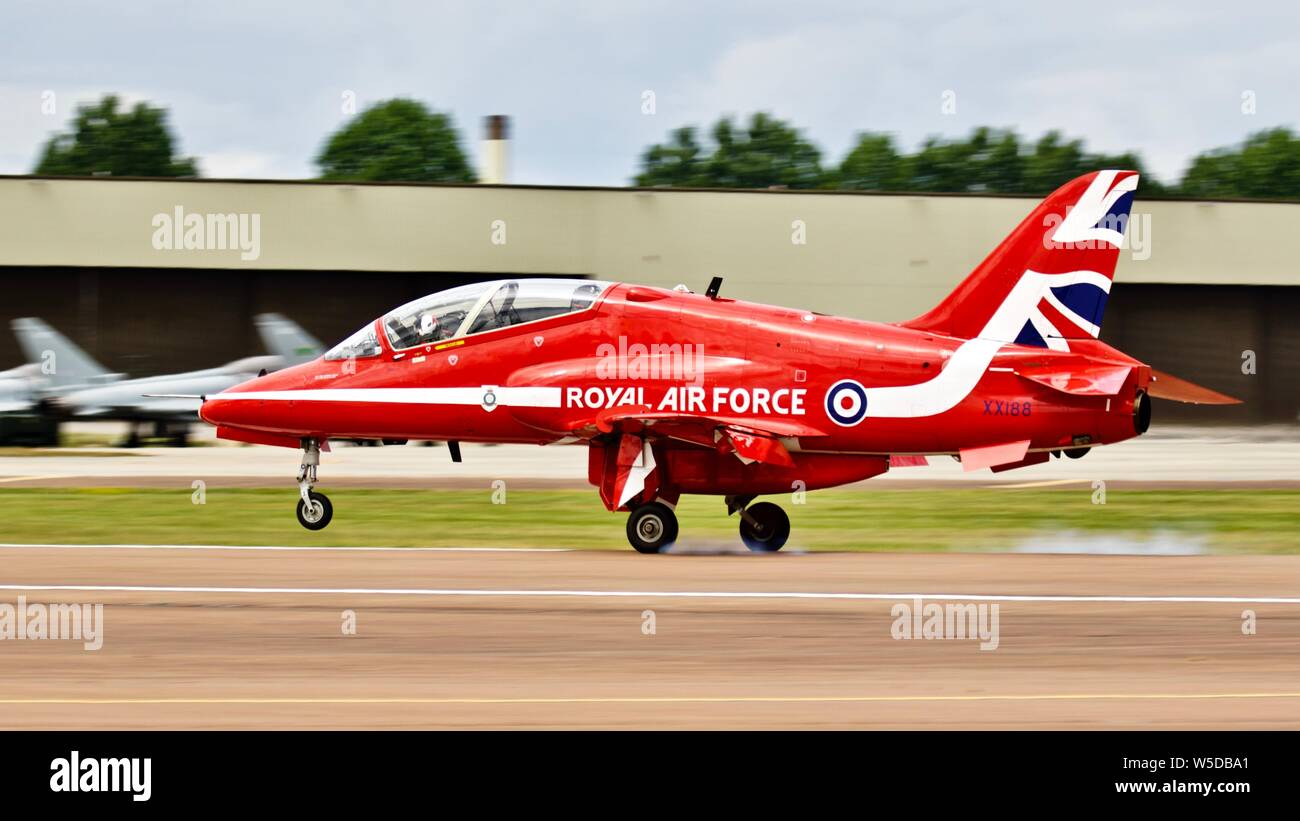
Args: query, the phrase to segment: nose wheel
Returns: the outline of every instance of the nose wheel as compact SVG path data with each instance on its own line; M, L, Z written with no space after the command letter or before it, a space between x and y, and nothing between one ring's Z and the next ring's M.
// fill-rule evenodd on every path
M332 504L326 495L314 491L313 487L317 480L317 470L320 458L319 442L314 439L305 439L303 443L303 458L297 478L300 492L300 498L297 505L297 519L304 528L315 531L325 528L332 519Z
M299 499L297 506L297 519L302 526L309 530L321 530L329 524L332 518L332 504L326 495L313 491L309 491L308 499Z

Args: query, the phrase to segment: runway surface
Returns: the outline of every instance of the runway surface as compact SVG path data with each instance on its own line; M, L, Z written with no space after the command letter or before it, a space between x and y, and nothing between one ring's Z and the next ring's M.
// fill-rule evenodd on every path
M1300 425L1277 425L1249 427L1159 427L1138 438L1093 450L1083 460L1062 459L996 475L986 470L966 472L949 457L933 457L929 466L900 468L870 480L863 486L1025 484L1105 481L1148 485L1216 487L1247 482L1270 487L1292 487L1300 482ZM184 485L201 478L211 487L292 486L301 455L291 449L216 443L211 428L198 427L195 439L210 443L204 447L116 449L69 448L20 452L0 457L0 488L103 486L151 487ZM517 487L587 487L587 449L574 446L492 446L465 443L463 463L452 463L445 447L404 446L354 447L341 444L322 456L320 475L325 486L372 487L478 487L504 477Z
M234 728L239 727L522 728L909 728L1300 728L1300 557L797 554L640 556L629 552L0 546L0 603L104 603L104 647L87 652L78 641L0 641L0 726L4 728ZM919 595L927 602L998 605L997 649L981 652L979 640L903 640L892 637L892 608ZM1242 634L1245 610L1254 613L1255 635ZM345 610L355 614L356 635L344 635Z

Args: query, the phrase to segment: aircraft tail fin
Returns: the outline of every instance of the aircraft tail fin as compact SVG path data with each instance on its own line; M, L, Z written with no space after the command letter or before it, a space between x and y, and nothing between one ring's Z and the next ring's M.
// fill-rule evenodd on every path
M968 339L981 338L1069 351L1069 339L1092 339L1098 335L1139 177L1135 171L1108 170L1093 172L1067 183L1043 200L942 302L925 314L902 324L906 327Z
M54 389L107 381L116 376L93 359L79 347L43 321L36 318L18 318L11 321L11 327L28 362L40 366L40 372Z
M320 342L291 320L277 313L266 313L255 316L255 323L264 345L271 354L281 357L286 366L295 365L314 360L323 354L324 350Z

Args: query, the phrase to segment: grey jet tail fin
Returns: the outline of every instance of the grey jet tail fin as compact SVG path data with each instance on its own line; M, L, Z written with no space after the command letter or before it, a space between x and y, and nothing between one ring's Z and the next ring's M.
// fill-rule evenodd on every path
M118 376L102 366L75 344L40 319L32 318L18 318L11 321L11 327L28 362L39 366L41 375L55 388L61 388L107 382Z
M269 353L281 357L286 367L314 360L324 353L323 347L320 342L291 320L277 313L266 313L255 316L255 323L264 345Z

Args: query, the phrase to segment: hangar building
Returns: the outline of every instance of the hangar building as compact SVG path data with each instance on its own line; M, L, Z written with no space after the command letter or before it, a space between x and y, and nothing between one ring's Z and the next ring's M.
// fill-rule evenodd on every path
M994 196L468 185L369 184L275 181L0 177L0 265L6 285L0 333L0 369L20 364L21 354L6 325L15 316L41 316L110 368L135 376L207 367L259 352L251 315L278 310L331 345L368 319L420 295L473 280L539 275L588 277L703 289L713 275L725 277L724 295L882 321L906 320L935 304L1035 206L1031 198ZM1300 203L1141 200L1139 193L1133 227L1142 235L1122 254L1101 337L1156 367L1245 399L1243 407L1197 408L1161 405L1164 418L1246 422L1296 421L1300 398ZM186 219L200 219L202 248L186 248Z

